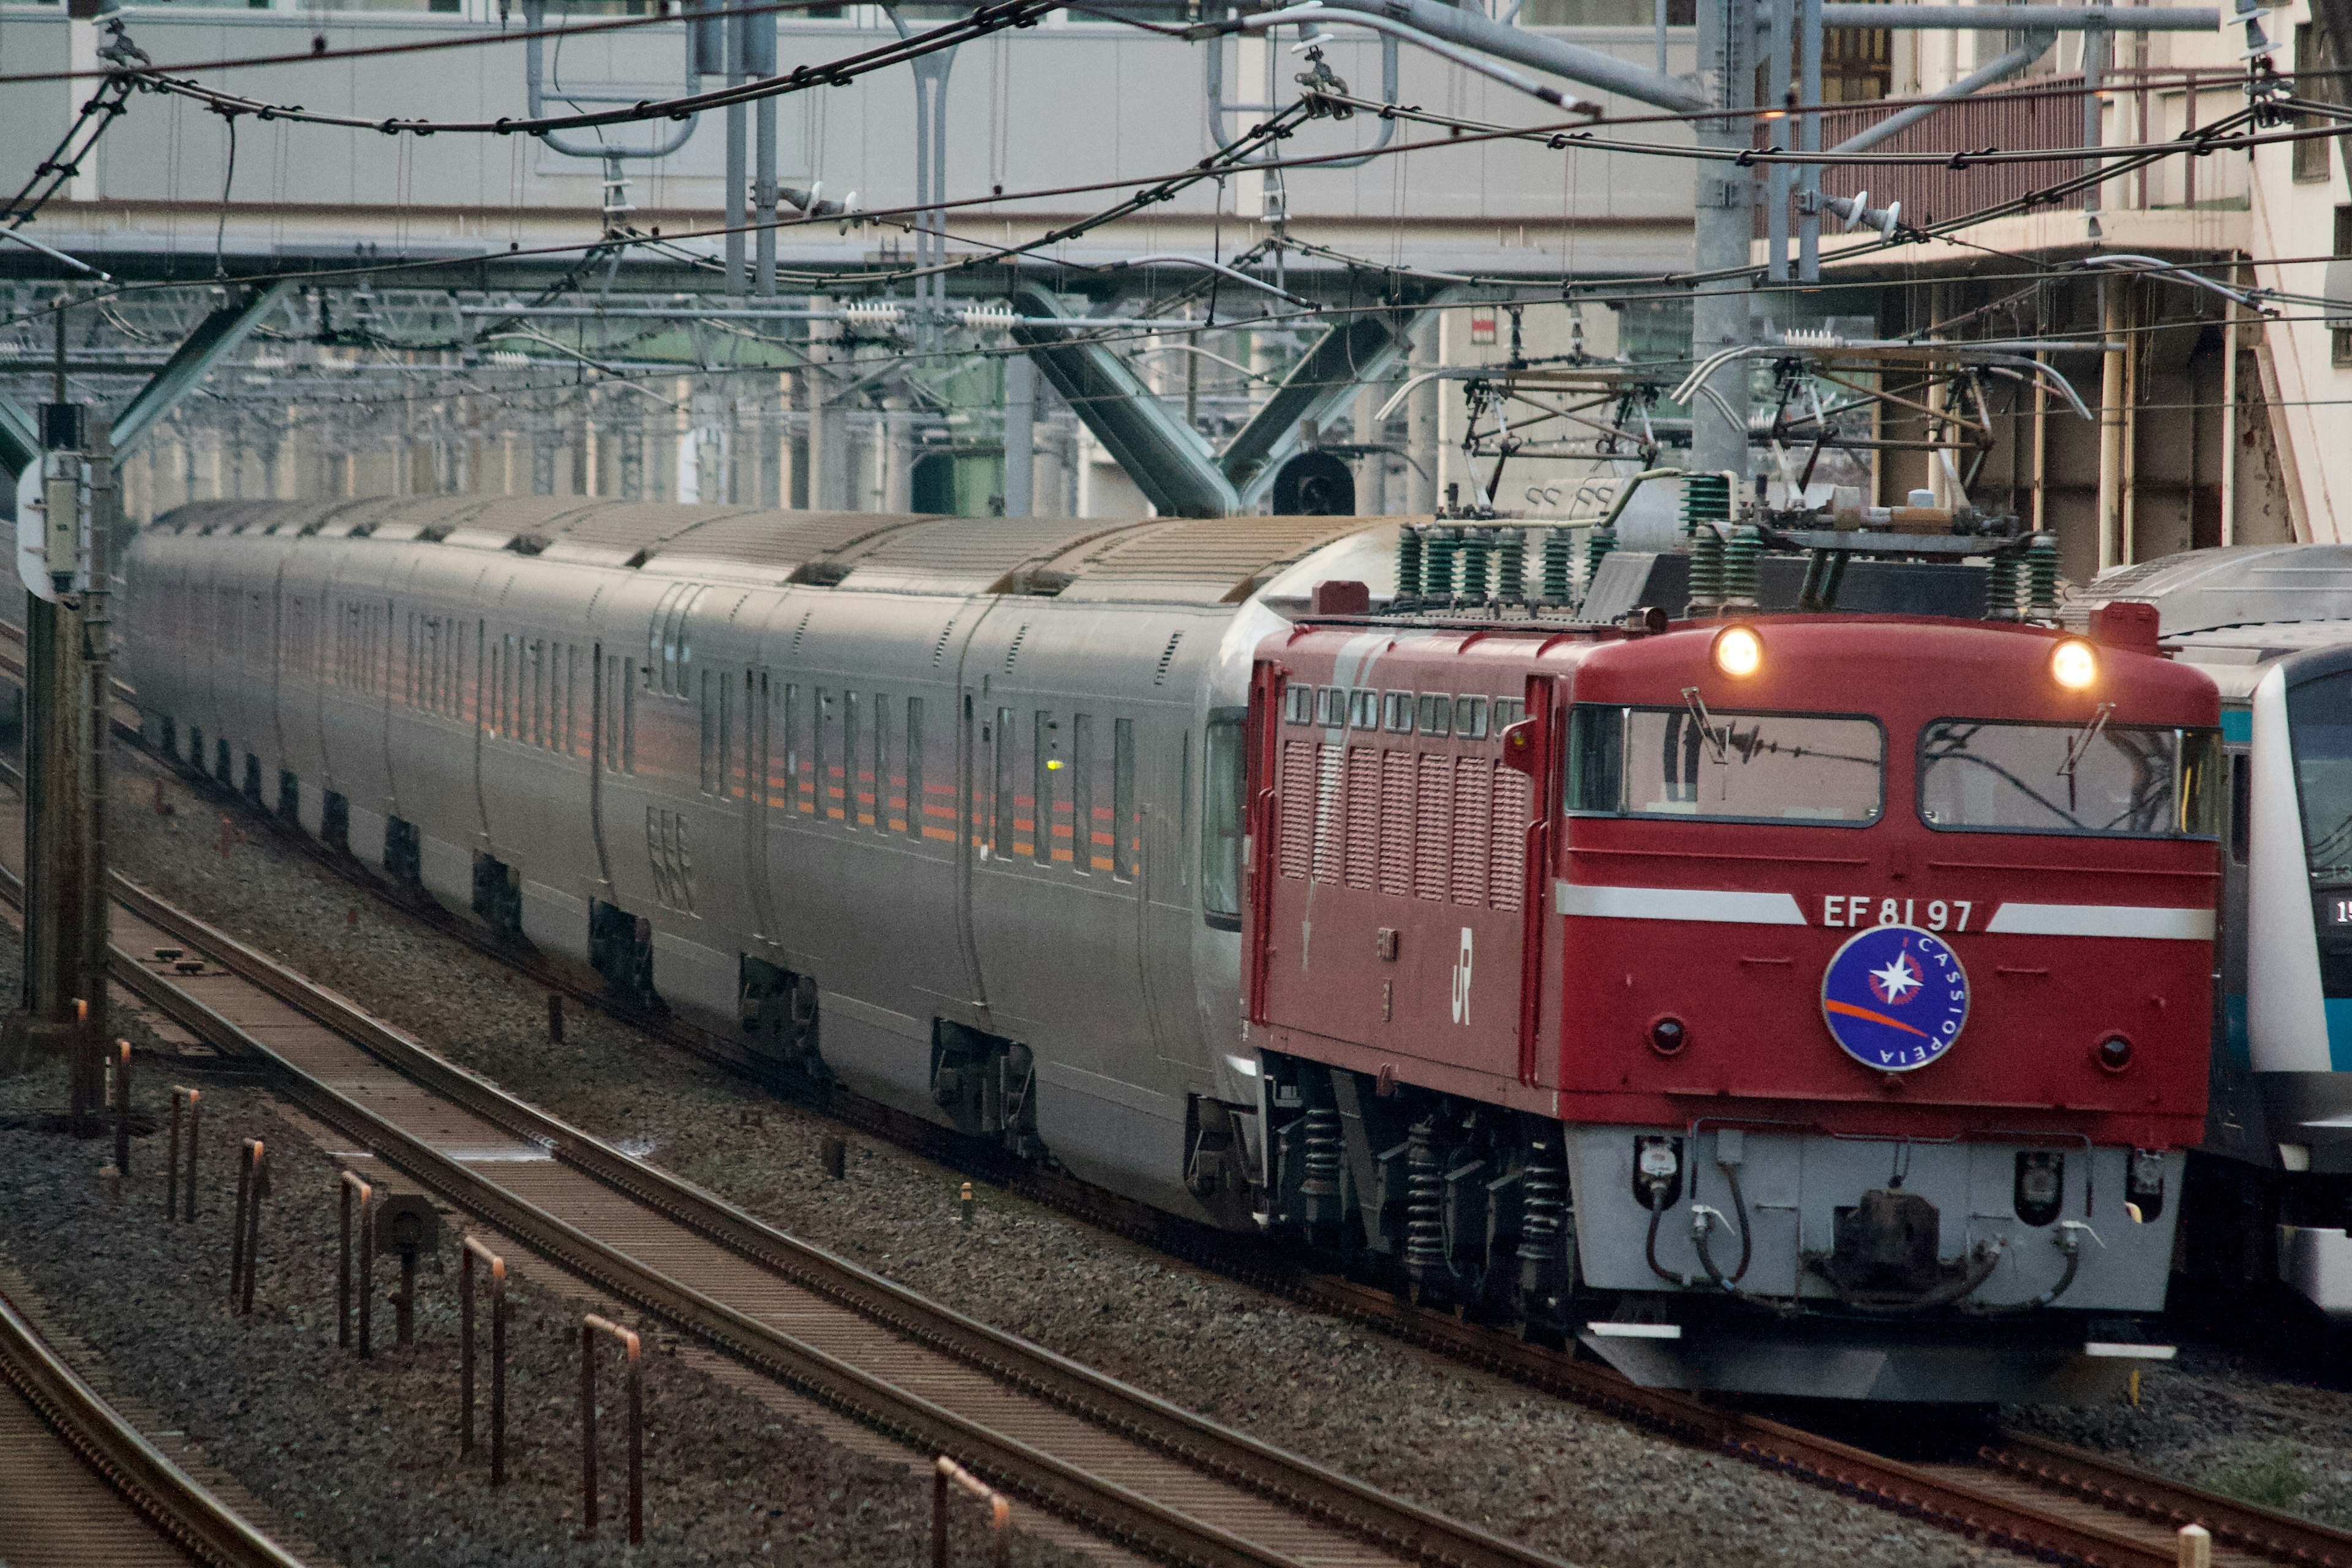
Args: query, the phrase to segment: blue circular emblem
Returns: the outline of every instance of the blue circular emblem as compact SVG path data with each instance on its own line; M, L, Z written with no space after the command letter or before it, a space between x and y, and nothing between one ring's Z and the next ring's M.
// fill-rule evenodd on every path
M1909 925L1884 925L1856 933L1838 950L1824 972L1822 991L1822 1016L1834 1040L1854 1060L1874 1069L1897 1072L1915 1069L1937 1060L1950 1047L1966 1023L1970 994L1965 971L1948 942L1930 932Z

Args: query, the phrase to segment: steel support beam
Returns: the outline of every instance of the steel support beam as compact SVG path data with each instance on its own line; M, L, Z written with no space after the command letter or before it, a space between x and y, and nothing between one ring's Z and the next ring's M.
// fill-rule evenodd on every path
M290 289L290 283L280 280L251 291L207 316L112 421L113 451L118 458L133 446L187 394L198 386L224 358L239 347L269 310L274 309Z
M1824 26L1836 28L1928 30L2063 31L2217 32L2221 25L2221 11L2211 7L2155 8L2023 5L1991 6L1877 3L1874 0L1831 0L1821 6Z
M1913 104L1830 148L1832 155L1855 153L1879 144L1950 105L2026 68L2054 45L2056 36L2049 31L2026 31L2021 46L1933 94L1928 100Z
M1242 510L1241 498L1202 437L1164 405L1105 343L1085 340L1070 328L1016 321L1011 334L1162 515L1225 517ZM1016 303L1030 318L1056 318L1065 315L1053 294L1033 283L1016 291Z
M24 470L38 460L41 448L37 425L20 405L12 399L0 395L0 470L4 470L12 493L15 482Z
M1283 463L1297 450L1302 422L1325 423L1331 413L1355 395L1363 384L1384 377L1399 360L1419 313L1401 310L1393 317L1370 311L1326 333L1297 363L1280 385L1218 456L1218 466L1237 488L1245 510L1259 510Z
M1615 56L1497 22L1477 12L1430 0L1321 0L1326 10L1352 11L1389 17L1442 40L1669 111L1688 112L1709 107L1706 97L1684 80L1630 63ZM1844 9L1877 9L1874 6L1853 5Z

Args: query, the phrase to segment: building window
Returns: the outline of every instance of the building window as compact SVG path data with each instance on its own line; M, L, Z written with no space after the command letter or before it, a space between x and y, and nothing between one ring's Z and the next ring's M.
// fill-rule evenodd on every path
M2307 23L2294 26L2294 50L2297 93L2311 100L2333 104L2343 104L2348 100L2345 82L2332 74L2343 52L2333 35L2321 26ZM2292 175L2297 181L2318 182L2330 177L2331 148L2340 138L2314 137L2292 142ZM2294 122L2298 130L2317 129L2324 121L2318 115L2297 115Z
M2334 210L2333 256L2339 258L2352 258L2352 205L2338 205ZM2338 324L2330 332L2332 363L2338 367L2352 367L2352 326ZM2303 142L2296 144L2298 148L2316 143Z

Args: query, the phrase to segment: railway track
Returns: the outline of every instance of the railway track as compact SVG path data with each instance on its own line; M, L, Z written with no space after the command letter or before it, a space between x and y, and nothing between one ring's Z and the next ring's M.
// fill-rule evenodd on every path
M224 1504L134 1428L57 1352L4 1295L0 1295L0 1558L16 1568L301 1568L299 1562Z
M949 1310L778 1231L461 1071L340 998L131 884L116 881L115 980L216 1049L272 1063L294 1103L462 1209L620 1300L911 1446L953 1457L970 1469L1103 1536L1170 1560L1215 1568L1425 1564L1478 1568L1539 1568L1557 1560L1406 1503L1225 1428Z
M2039 1560L2096 1568L2170 1568L2180 1526L2198 1522L2213 1534L2217 1563L2352 1568L2352 1534L2210 1493L2024 1433L2002 1432L1969 1463L1917 1464L1889 1458L1782 1422L1630 1384L1612 1371L1490 1328L1407 1307L1388 1291L1223 1246L1189 1226L1048 1173L1008 1166L988 1172L1013 1190L1209 1268L1687 1442ZM546 1143L551 1162L655 1209L685 1202L672 1218L736 1258L775 1268L774 1247L824 1260L811 1287L922 1340L911 1294L784 1236L568 1127L559 1136L529 1130L562 1126L457 1069L257 954L245 954L257 973L279 976L272 995L325 1026L299 998L309 994L385 1037L396 1057L415 1056L421 1079L446 1080L497 1098L483 1122ZM409 913L532 978L727 1067L774 1078L738 1046L677 1021L614 1006L588 975L507 947L436 905L404 895L299 834L285 839ZM953 1314L954 1331L931 1342L971 1370L986 1369L1018 1384L1028 1375L1008 1347L1047 1359L1054 1375L1032 1379L1034 1391L1074 1412L1088 1409L1083 1388L1121 1385ZM1412 1521L1345 1523L1345 1500L1324 1487L1368 1490L1320 1471L1322 1486L1296 1494L1272 1475L1242 1480L1260 1497L1299 1503L1361 1540L1399 1543L1425 1561L1454 1561ZM833 1095L824 1110L867 1132L970 1168L973 1156L940 1130L880 1107ZM1156 1401L1152 1419L1127 1426L1140 1439L1243 1479L1254 1470L1188 1446L1181 1422L1197 1420ZM245 953L233 941L121 883L126 902L145 901L174 944ZM1092 1513L1082 1501L1039 1489L1031 1494L1115 1537L1168 1551L1171 1544L1117 1512ZM889 1426L845 1392L802 1384L864 1419ZM204 785L280 830L283 824L206 778ZM181 1017L221 1049L247 1049L231 1037ZM138 964L135 989L169 984ZM1489 1537L1486 1547L1535 1557ZM700 1332L708 1327L690 1316L672 1320ZM364 1131L331 1115L352 1136Z

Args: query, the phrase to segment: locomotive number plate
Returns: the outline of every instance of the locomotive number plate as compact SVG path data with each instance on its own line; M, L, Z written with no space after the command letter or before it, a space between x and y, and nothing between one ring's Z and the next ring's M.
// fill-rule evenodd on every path
M1930 931L1969 931L1976 901L1886 898L1869 895L1828 895L1824 899L1821 923L1823 927L1856 930L1878 926L1919 926ZM2352 909L2352 900L2338 901Z

